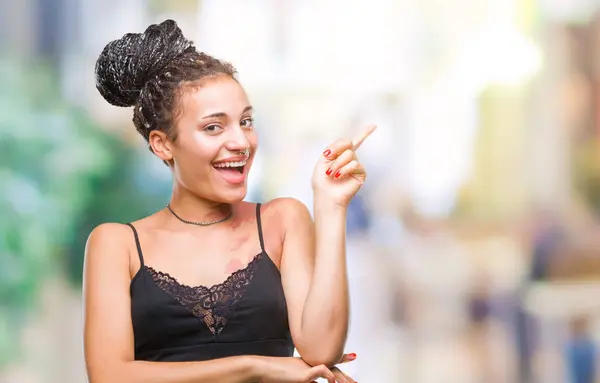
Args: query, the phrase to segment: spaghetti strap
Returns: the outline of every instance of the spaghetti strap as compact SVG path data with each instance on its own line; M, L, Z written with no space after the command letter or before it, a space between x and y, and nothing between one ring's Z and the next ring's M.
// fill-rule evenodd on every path
M256 217L258 229L259 239L261 247L261 252L265 252L264 240L263 237L261 219L260 210L261 204L257 202L256 207Z
M134 226L130 223L127 223L128 226L132 229L134 236L137 249L140 261L140 267L143 267L144 265L144 261L141 246L138 235L137 231Z

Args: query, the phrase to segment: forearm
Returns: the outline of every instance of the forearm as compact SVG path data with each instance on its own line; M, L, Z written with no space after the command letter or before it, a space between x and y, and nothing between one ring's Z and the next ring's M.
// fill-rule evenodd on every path
M251 357L230 357L208 361L194 362L152 362L140 361L126 362L114 368L109 368L105 371L94 374L90 373L89 379L90 383L207 383L211 382L230 383L251 383L259 380L259 374Z
M313 276L302 313L302 342L297 347L303 358L310 364L335 364L342 355L347 335L349 311L349 301L345 245L346 239L346 208L327 202L315 200L314 211L316 244Z

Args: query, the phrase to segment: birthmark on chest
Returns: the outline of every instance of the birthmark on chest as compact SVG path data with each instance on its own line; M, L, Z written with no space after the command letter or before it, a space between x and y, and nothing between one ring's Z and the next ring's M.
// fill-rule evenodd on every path
M236 258L229 261L226 267L226 273L231 274L241 269L247 265L243 264L241 260Z
M246 246L245 245L249 244L250 236L248 233L237 236L236 238L232 238L227 242L229 242L229 246L227 248L228 251L233 252L243 251Z

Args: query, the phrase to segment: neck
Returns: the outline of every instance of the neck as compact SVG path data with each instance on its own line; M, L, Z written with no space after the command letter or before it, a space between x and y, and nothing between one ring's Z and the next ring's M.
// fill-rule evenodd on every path
M233 206L230 204L212 201L200 198L196 196L186 193L182 193L174 190L169 204L172 210L180 217L188 221L201 222L209 222L221 219L230 214Z

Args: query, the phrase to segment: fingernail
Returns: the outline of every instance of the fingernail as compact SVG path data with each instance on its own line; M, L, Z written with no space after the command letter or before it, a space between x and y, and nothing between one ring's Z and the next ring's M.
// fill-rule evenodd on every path
M331 150L328 149L324 151L323 154L326 158L327 157L331 154Z
M348 356L353 359L355 359L357 355L354 353L350 353Z
M335 175L335 178L339 178L341 176L341 172L338 170Z
M331 168L330 168L326 171L326 175L328 175L328 176L332 174L332 172L333 172Z

